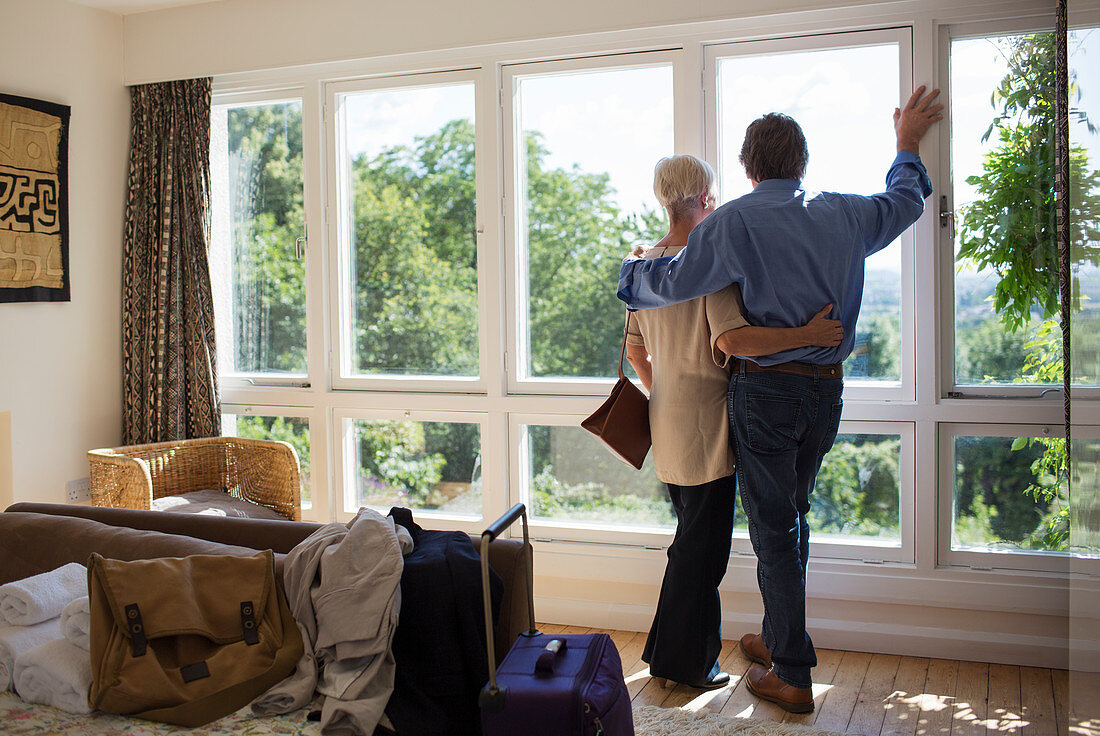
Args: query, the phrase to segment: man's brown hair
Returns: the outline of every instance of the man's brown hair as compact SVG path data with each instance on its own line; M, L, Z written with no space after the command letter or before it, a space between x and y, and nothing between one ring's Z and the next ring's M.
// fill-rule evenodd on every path
M808 150L805 137L798 123L790 117L781 113L769 113L755 120L748 126L740 154L740 160L750 178L758 182L770 179L800 179L804 177L808 161Z

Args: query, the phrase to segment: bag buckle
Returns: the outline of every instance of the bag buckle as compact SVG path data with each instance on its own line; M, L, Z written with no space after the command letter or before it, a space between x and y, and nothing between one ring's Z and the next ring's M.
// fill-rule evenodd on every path
M240 603L241 619L243 634L243 638L246 644L250 646L259 643L259 637L254 612L254 604L250 601L245 601Z
M146 653L147 645L147 640L144 632L144 628L140 611L137 604L130 604L125 607L124 611L127 621L127 628L130 634L132 656L136 658L142 656Z

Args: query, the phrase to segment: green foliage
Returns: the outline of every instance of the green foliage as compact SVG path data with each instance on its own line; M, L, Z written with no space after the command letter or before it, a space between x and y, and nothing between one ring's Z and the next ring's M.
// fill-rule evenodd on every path
M900 334L897 313L893 312L862 313L857 326L857 334L852 354L845 360L844 367L845 375L852 377L870 377L896 381L900 379Z
M1011 442L999 437L960 436L955 439L955 534L961 538L961 530L969 529L973 533L983 532L984 536L972 540L980 546L1038 546L1031 542L1050 505L1035 497L1028 489L1043 458L1044 446L1040 444Z
M301 106L296 104L234 107L228 114L228 126L231 176L232 254L236 269L233 298L239 308L235 312L235 366L240 372L306 372L304 265L295 258L295 238L305 235L302 182Z
M999 145L985 156L982 173L968 177L966 182L977 187L977 199L961 211L958 258L992 270L1000 277L993 294L993 307L1009 330L1018 330L1026 325L1034 308L1046 319L1059 312L1059 282L1049 276L1058 272L1058 253L1055 239L1054 80L1053 33L1019 36L1008 42L1009 71L990 99L997 112L984 138L995 134ZM1078 146L1071 148L1071 239L1078 242L1088 239L1095 241L1100 223L1100 171L1087 172L1087 150ZM1072 114L1085 121L1084 112L1075 109ZM1073 91L1079 101L1080 94L1074 85Z
M615 374L625 312L611 285L616 283L622 259L639 239L654 243L666 232L662 212L645 209L639 213L623 213L614 202L608 174L589 174L578 169L545 169L544 161L548 153L537 132L527 138L527 243L529 287L530 372L535 376L591 376L608 377Z
M956 328L956 376L959 383L1004 381L1008 377L1018 377L1028 357L1027 347L1028 339L1025 333L1006 330L999 321L988 319L969 329Z
M532 515L545 518L597 521L610 524L653 526L674 526L676 521L671 505L666 495L659 497L648 497L631 493L611 494L603 483L595 482L571 484L564 483L555 476L552 465L545 465L532 480L531 490L532 502Z
M470 375L478 375L477 280L474 169L474 128L468 120L454 120L432 135L416 138L413 147L397 146L384 150L370 159L360 155L353 163L353 229L355 284L355 343L358 369L364 373Z
M359 448L359 491L368 501L374 496L396 497L404 505L423 507L433 505L433 491L442 478L442 470L447 461L442 453L430 453L426 451L425 432L423 423L407 421L361 421L356 423Z
M899 510L900 488L898 470L899 439L878 440L864 435L847 436L841 435L825 458L819 471L808 520L813 530L827 533L878 536L899 536Z

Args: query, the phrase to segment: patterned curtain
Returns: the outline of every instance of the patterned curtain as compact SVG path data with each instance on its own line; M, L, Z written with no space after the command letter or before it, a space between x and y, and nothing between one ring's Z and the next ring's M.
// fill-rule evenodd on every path
M211 80L206 78L136 86L131 88L132 107L128 189L125 222L123 292L124 444L136 444L220 435L221 427L217 385L213 305L208 264Z

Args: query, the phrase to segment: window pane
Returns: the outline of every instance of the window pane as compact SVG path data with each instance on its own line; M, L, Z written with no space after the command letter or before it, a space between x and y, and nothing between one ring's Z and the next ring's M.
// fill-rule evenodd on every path
M954 438L954 501L952 550L1029 550L1047 552L1064 552L1068 541L1067 487L1065 477L1065 443L1063 439L1018 437L958 436Z
M211 144L213 232L210 258L218 331L219 372L223 375L238 373L306 374L306 334L304 268L295 241L305 235L303 203L301 101L268 104L213 107Z
M284 441L292 445L298 456L300 467L301 497L301 508L306 509L312 508L311 493L311 462L309 421L305 418L282 416L243 414L222 414L223 436L232 436L253 439L260 439Z
M792 116L804 130L811 158L803 185L807 189L872 195L883 190L886 170L896 153L896 141L889 123L899 96L899 48L896 43L871 46L731 57L718 59L718 135L719 181L723 202L739 197L752 189L738 160L747 124L768 112L781 112ZM843 364L847 377L896 382L900 381L901 247L896 242L867 259L864 291L853 354Z
M589 433L578 426L525 426L527 434L528 470L527 487L532 519L597 523L602 527L655 527L673 529L676 523L665 485L655 478L651 454L639 472L615 457Z
M952 194L957 219L955 297L955 381L959 384L1002 383L1060 383L1062 367L1054 197L1054 59L1052 32L952 40L950 51ZM1071 42L1071 68L1082 62L1082 45ZM1070 100L1071 113L1081 109L1074 93ZM1073 193L1071 201L1081 203L1080 192ZM1085 154L1079 145L1071 159Z
M531 377L606 377L615 376L625 312L614 293L620 263L637 241L655 242L667 232L663 211L652 194L653 167L661 157L674 153L672 71L671 65L522 77L517 79L517 161L522 169L517 190L519 225L517 235L521 256L526 258L526 293L520 296L526 346L522 370Z
M459 516L481 517L481 477L480 424L462 423L375 420L355 420L353 424L356 457L355 496L347 511L366 505L385 508L399 506L413 509L436 510Z
M341 214L349 239L351 271L344 298L350 300L352 373L362 375L418 375L475 377L479 374L475 179L474 84L457 84L354 93L343 97L343 120L349 211Z
M816 542L829 541L843 543L847 541L870 542L895 547L900 546L900 434L838 434L833 447L823 460L810 501L810 511L807 518L812 534L811 540ZM735 510L735 528L748 530L743 510L739 504Z

